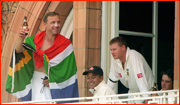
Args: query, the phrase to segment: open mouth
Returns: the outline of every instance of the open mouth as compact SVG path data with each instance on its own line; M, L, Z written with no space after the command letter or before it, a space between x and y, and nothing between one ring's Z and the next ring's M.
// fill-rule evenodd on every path
M89 85L93 85L93 83L89 83Z
M89 86L92 87L94 86L94 83L89 83Z

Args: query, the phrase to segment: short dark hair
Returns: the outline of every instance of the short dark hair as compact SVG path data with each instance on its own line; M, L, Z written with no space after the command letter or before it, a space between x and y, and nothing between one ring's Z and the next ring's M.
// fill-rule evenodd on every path
M111 40L109 44L110 44L110 45L117 42L120 47L123 45L124 45L126 49L127 47L127 42L126 41L123 37L119 36L120 37L116 37L112 39Z
M163 75L167 75L170 79L171 77L171 79L173 83L174 77L174 71L170 69L168 69L161 72L162 77Z
M48 20L47 21L48 16L56 16L56 14L59 18L60 17L58 13L54 12L49 12L44 16L43 20L46 24Z

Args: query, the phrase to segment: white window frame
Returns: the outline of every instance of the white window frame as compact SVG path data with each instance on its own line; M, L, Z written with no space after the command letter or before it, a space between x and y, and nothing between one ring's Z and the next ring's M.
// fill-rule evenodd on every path
M152 38L152 68L153 74L155 77L155 81L157 84L157 56L158 48L157 50L158 42L158 1L152 1L153 3L153 8L152 17L153 15L152 24L152 33L137 32L131 31L119 30L119 1L102 1L102 32L101 49L101 67L104 71L105 77L104 75L104 80L107 81L109 76L109 72L111 61L113 58L110 53L109 41L113 38L117 36L119 36L119 34L128 35L132 35L139 36L148 37Z
M65 21L61 30L60 33L62 35L69 39L70 38L73 31L73 9L71 9L71 10Z

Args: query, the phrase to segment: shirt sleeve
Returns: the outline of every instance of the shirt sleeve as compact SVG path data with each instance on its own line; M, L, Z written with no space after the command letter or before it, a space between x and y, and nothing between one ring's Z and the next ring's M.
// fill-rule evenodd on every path
M108 84L117 95L118 93L118 82L115 83L111 81L108 79L107 86Z
M111 64L111 70L110 68L109 78L107 83L113 90L117 95L118 91L118 82L119 78L117 77L118 75L117 76L118 72L117 74L116 71L114 67L114 63L117 63L113 61Z
M148 92L150 88L148 85L148 82L146 78L145 71L144 71L146 67L146 70L151 70L149 66L149 68L147 68L148 64L147 63L143 57L142 55L138 54L136 55L138 56L134 56L134 58L132 60L133 67L135 78L135 80L139 89L140 92ZM146 97L149 95L144 95L142 96ZM148 71L151 72L153 71Z

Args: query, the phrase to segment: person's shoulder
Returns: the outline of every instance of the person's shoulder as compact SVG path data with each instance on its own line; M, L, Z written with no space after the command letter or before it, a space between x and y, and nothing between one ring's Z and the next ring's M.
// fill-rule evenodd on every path
M108 85L105 83L101 86L101 89L106 90L112 90L112 88Z
M24 40L27 41L33 41L35 36L29 36Z
M130 49L128 52L129 57L131 58L135 58L138 57L136 58L142 57L144 56L140 55L142 54L137 51L133 49Z
M67 38L61 34L57 34L61 40L62 40L70 41L71 43L70 39Z
M63 35L58 33L57 35L58 35L62 38L67 39L69 38L67 38Z
M100 89L102 91L107 95L115 95L115 93L109 85L105 84L103 84Z
M130 49L128 50L129 54L139 54L139 52L133 49L128 48Z

